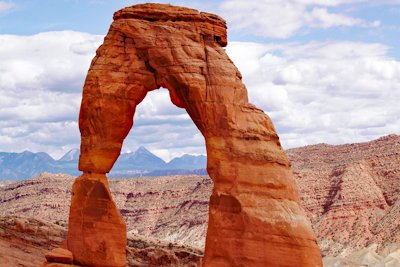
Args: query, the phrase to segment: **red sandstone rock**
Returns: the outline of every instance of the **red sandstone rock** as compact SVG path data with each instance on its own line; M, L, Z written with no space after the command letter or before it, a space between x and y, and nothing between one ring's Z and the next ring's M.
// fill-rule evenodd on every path
M52 223L31 218L24 218L12 216L0 217L0 267L62 267L79 266L59 263L43 263L45 254L48 250L60 245L67 233L65 228ZM202 251L185 246L173 243L150 238L134 234L128 234L127 251L128 267L147 267L151 266L164 267L199 267L202 255ZM53 209L53 213L57 210Z
M203 267L266 266L322 266L321 255L309 222L301 208L299 194L290 169L290 164L281 146L272 122L266 114L248 102L246 87L242 82L240 73L226 54L222 47L226 45L226 23L217 16L185 8L156 4L144 4L126 8L115 13L113 22L103 44L97 51L90 68L85 82L79 122L81 133L81 151L79 167L85 174L74 184L68 239L68 247L80 263L96 266L123 266L124 246L117 238L123 238L124 226L110 196L104 174L109 172L120 153L122 143L132 126L135 108L143 99L148 91L163 87L169 90L172 102L186 110L205 138L208 158L207 170L214 183L209 212L209 221ZM103 177L95 183L92 178ZM117 259L110 259L111 255L117 255Z
M63 263L68 264L72 264L73 262L73 257L72 253L68 250L61 248L56 248L46 253L45 257L48 262Z
M60 263L53 262L49 263L45 263L39 267L86 267L84 266L79 266L72 264L68 264Z
M74 263L96 267L121 267L126 266L126 228L125 223L116 206L112 199L107 179L104 174L85 174L75 180L72 190L72 194L67 242L68 249L73 253L74 259Z
M303 204L314 223L313 227L325 255L345 255L376 243L378 247L376 252L383 257L388 257L391 245L400 246L400 193L400 135L391 135L370 142L333 146L320 144L289 150L298 184L301 189ZM128 231L137 232L141 235L182 243L191 246L195 245L202 249L207 225L208 200L212 185L207 176L172 176L168 177L125 179L110 179L110 186L113 197L126 221ZM35 178L17 182L0 188L0 266L15 267L23 266L36 267L43 262L45 251L58 245L65 236L58 237L60 241L54 244L56 236L54 231L47 231L43 221L48 221L66 226L73 177L67 175L46 173ZM148 260L146 251L141 244L136 248L128 248L128 266L137 266L138 260L143 267ZM380 209L379 204L368 201L368 197L377 190L376 185L388 203L385 209ZM1 217L12 215L41 218L40 223L35 224L27 219L4 222ZM364 178L368 173L372 174L375 184L368 183L372 188L364 187ZM357 166L357 162L369 168L351 168L345 166ZM340 210L340 216L334 216L340 206L346 207ZM352 221L350 226L343 227L345 221ZM345 183L340 186L336 186L342 179ZM355 171L349 176L348 169ZM128 244L137 244L128 240ZM159 252L150 254L159 256ZM179 266L184 266L180 260ZM176 251L176 255L183 254ZM163 251L170 249L166 247Z
M36 267L44 262L45 252L58 246L65 236L65 229L57 225L45 222L45 221L32 218L22 218L7 216L6 217L0 216L0 267Z

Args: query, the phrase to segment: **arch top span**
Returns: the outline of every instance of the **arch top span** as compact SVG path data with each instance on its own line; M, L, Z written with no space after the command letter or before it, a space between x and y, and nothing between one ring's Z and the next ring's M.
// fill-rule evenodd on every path
M122 9L114 13L114 21L128 19L132 19L143 20L151 22L159 21L165 24L168 23L178 23L176 24L190 23L192 28L200 32L200 34L208 37L209 39L217 41L221 46L225 47L227 44L227 32L226 21L217 15L205 12L199 12L198 10L189 8L169 5L151 4L140 4ZM179 25L175 26L179 28Z
M99 266L120 267L125 266L124 259L125 248L123 242L111 242L124 235L125 227L122 219L112 204L105 176L110 170L118 157L124 140L131 128L136 107L144 98L148 91L163 87L170 91L171 100L175 105L185 108L193 121L205 138L208 159L207 170L214 183L209 210L209 218L203 267L271 266L304 267L322 267L321 255L309 222L300 204L300 197L290 169L290 164L280 144L278 136L270 119L264 112L248 102L247 92L240 73L223 49L226 44L226 22L217 16L192 9L159 4L144 4L130 7L117 11L103 44L98 49L85 79L79 122L81 134L81 151L78 168L85 173L74 184L68 236L68 246L79 263L95 267ZM95 244L101 244L97 252ZM92 212L93 207L100 212ZM115 230L104 231L109 227ZM108 234L99 234L100 230Z
M132 126L135 109L149 91L162 87L169 89L171 101L177 106L185 109L204 136L232 135L229 129L237 128L233 119L238 105L248 105L247 91L241 80L241 74L226 54L222 47L226 45L226 24L223 19L215 15L188 8L157 4L142 4L123 9L114 13L114 20L104 41L97 51L87 75L85 82L79 122L82 137L79 169L85 172L108 173L118 156L124 139ZM95 117L108 121L109 126L105 128L101 121ZM275 132L271 129L270 134L277 140Z

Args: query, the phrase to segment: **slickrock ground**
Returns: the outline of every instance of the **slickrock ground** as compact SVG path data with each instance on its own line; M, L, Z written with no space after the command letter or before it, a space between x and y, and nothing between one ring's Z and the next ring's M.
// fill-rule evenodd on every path
M0 217L0 267L36 267L44 262L44 256L47 251L56 247L63 241L66 231L64 227L41 220L32 218L24 218L12 216L7 216L3 217Z
M59 246L66 236L66 228L55 224L31 218L27 218L12 216L0 217L0 267L37 267L44 263L45 255L48 251ZM129 267L148 267L152 266L175 267L199 267L202 255L201 251L191 248L149 238L144 238L138 235L128 234L127 257Z
M400 204L399 200L400 178L400 136L392 135L370 142L338 146L320 145L288 150L302 195L302 200L325 255L324 266L368 266L385 267L400 266ZM127 222L127 229L132 234L137 233L148 238L158 238L173 242L182 242L187 245L203 249L206 228L208 201L211 188L211 180L205 176L174 176L170 177L130 179L110 179L110 187L116 202ZM6 186L0 189L0 217L8 215L23 215L65 225L67 221L70 193L73 177L65 175L44 174L36 178ZM0 250L0 256L4 255L4 245ZM337 255L341 257L331 257Z

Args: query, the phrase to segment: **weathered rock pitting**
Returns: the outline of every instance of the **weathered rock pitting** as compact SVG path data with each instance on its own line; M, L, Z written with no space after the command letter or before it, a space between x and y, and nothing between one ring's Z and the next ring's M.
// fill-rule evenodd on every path
M223 49L227 42L225 21L217 16L192 9L158 4L144 4L126 8L116 12L110 29L91 64L84 86L79 122L81 134L81 153L78 168L85 173L74 185L69 224L68 246L77 262L93 266L121 267L125 265L123 257L125 246L120 242L111 242L110 238L122 238L125 227L112 201L104 174L108 173L120 154L122 143L132 126L135 109L149 91L163 87L169 90L172 102L179 107L184 108L205 138L208 158L207 170L214 183L209 210L209 221L203 266L207 267L240 266L283 266L318 266L322 265L320 252L310 225L300 205L300 197L290 169L290 164L281 146L272 122L266 114L248 102L247 91L239 72ZM111 232L106 237L101 234L106 228ZM102 185L87 185L99 180ZM114 259L109 255L118 255Z

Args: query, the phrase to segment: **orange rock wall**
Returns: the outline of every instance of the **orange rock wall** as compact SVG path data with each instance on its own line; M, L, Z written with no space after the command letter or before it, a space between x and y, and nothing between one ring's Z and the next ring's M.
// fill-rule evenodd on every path
M207 170L215 186L210 200L209 219L203 267L269 266L304 267L322 266L320 252L310 225L299 203L299 195L291 171L289 162L281 146L272 122L266 114L248 102L247 91L240 73L222 48L227 44L226 27L225 21L217 16L191 9L158 4L144 4L126 8L115 13L113 22L108 33L93 60L85 82L79 122L81 133L81 150L79 169L85 173L74 185L68 239L68 248L79 262L87 265L116 267L123 266L125 249L122 242L110 241L114 238L123 238L124 225L112 201L104 174L108 173L119 155L123 141L132 126L135 109L149 91L163 87L169 89L171 100L174 104L185 109L205 138L208 158ZM99 257L101 245L116 258Z

